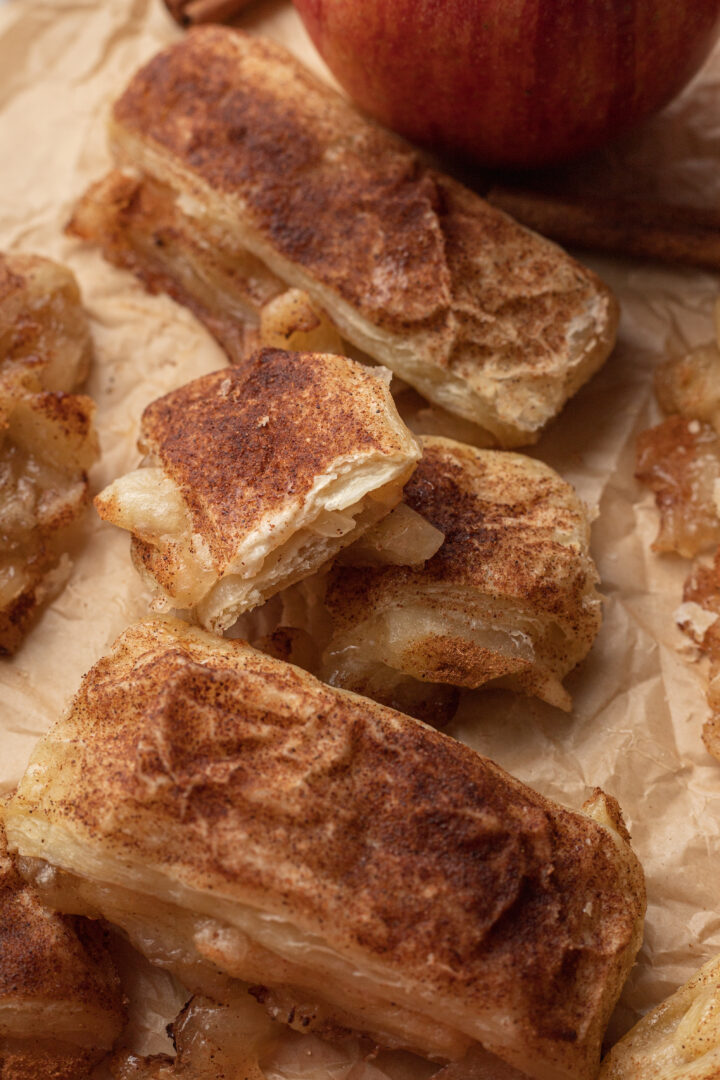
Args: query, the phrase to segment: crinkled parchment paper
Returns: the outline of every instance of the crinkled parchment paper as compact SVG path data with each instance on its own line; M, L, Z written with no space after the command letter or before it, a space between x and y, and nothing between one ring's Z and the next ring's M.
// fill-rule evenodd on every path
M451 732L548 795L577 808L596 784L619 798L647 877L649 903L644 946L611 1027L616 1036L720 949L720 765L707 755L699 738L706 711L701 667L690 658L672 618L689 565L677 558L648 553L657 522L653 502L632 479L636 433L659 418L652 394L652 371L661 356L712 337L711 308L720 284L712 275L607 260L589 260L615 289L623 308L619 347L602 372L574 399L532 452L573 482L597 515L592 542L606 600L604 626L589 659L567 681L576 703L571 716L508 693L469 694ZM70 265L79 278L94 334L96 359L88 390L96 400L103 459L91 474L95 491L137 463L135 441L140 414L148 401L193 377L224 365L224 355L189 313L163 296L149 298L134 280L62 234L75 198L108 167L103 124L110 105L139 64L181 34L158 0L9 0L0 12L0 248L49 255ZM35 741L67 703L81 676L130 622L146 612L148 600L130 563L127 535L102 524L91 510L70 583L44 615L14 660L0 660L0 792L16 784ZM683 98L641 134L574 173L573 183L709 203L720 196L720 50ZM260 0L238 23L284 41L314 66L319 63L289 3ZM151 979L138 975L143 1000L136 1007L153 1021L175 1005L169 981L160 973Z

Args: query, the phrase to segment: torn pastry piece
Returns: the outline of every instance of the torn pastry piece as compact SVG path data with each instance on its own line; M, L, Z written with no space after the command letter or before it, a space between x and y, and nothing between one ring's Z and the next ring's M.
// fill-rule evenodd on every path
M598 1080L715 1080L720 1074L720 957L714 957L677 991L641 1019L611 1050L604 1060Z
M68 269L38 256L0 254L0 655L15 652L42 603L60 589L69 571L67 556L62 556L69 526L79 518L89 499L87 471L98 455L98 444L92 421L94 404L89 397L72 393L87 374L91 350L89 330L74 277Z
M437 708L441 715L448 703L448 686L475 688L490 684L521 690L567 710L571 701L560 680L587 655L601 624L601 599L595 588L599 578L589 551L590 529L587 513L573 488L544 463L519 454L474 448L445 438L422 437L423 457L404 491L404 502L445 537L437 552L418 566L389 565L369 567L362 546L354 568L355 548L348 548L329 574L325 598L334 626L321 669L326 680L413 712L428 694L445 689Z
M104 918L122 928L144 954L174 971L188 988L220 999L238 978L263 989L274 1014L289 1002L314 1026L339 1026L389 1048L406 1049L439 1061L460 1060L477 1044L538 1080L589 1080L597 1073L601 1036L640 942L645 901L642 875L615 802L597 791L582 813L571 812L537 794L467 747L400 713L321 683L300 669L168 617L130 627L85 678L69 713L41 740L6 814L8 840L25 873L51 906Z
M717 485L720 478L720 436L711 425L698 419L672 415L660 424L641 433L637 443L636 477L654 492L660 516L660 525L653 549L659 552L676 552L689 558L720 540L720 521L716 500Z
M489 430L502 446L533 442L567 399L600 367L614 345L617 303L597 277L553 244L522 227L451 178L427 168L408 145L360 115L345 99L313 76L278 44L234 30L206 26L195 30L141 68L114 107L110 141L118 167L133 169L134 201L159 198L162 206L146 215L129 212L111 194L120 180L101 182L81 202L70 229L102 245L111 260L134 265L142 277L154 275L160 259L165 277L180 281L192 307L196 281L210 273L225 282L248 253L286 284L304 289L329 315L344 339L390 369L434 403ZM155 218L175 222L172 259L154 245ZM239 296L246 293L246 273L239 272Z
M109 1053L120 1034L126 1018L121 987L99 926L82 918L56 914L42 906L35 890L20 877L8 853L4 830L0 822L0 1075L6 1080L86 1080L91 1068Z
M146 456L143 467L115 481L94 500L100 516L132 532L133 561L173 608L192 609L203 626L222 632L243 612L258 605L284 587L311 574L395 507L421 453L417 442L399 418L388 388L388 373L337 356L264 349L241 368L229 368L204 376L152 403L143 414L139 446Z

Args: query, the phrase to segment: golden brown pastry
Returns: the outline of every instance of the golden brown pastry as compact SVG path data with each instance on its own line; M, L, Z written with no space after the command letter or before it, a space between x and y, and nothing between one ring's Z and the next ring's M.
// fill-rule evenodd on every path
M86 1080L92 1066L109 1052L120 1033L125 1019L122 990L99 927L85 919L55 914L42 906L35 890L19 876L8 853L4 830L0 821L0 1077L4 1080Z
M598 1080L715 1080L720 1074L720 957L713 957L687 983L645 1016L613 1048L604 1060Z
M461 1059L477 1044L538 1080L590 1080L597 1071L602 1033L640 942L645 897L642 876L616 804L598 791L581 814L567 810L537 794L467 747L399 713L321 683L301 670L257 652L243 642L220 639L178 621L157 619L131 627L87 675L69 712L41 741L6 814L9 845L46 902L61 909L102 917L119 926L150 959L173 970L188 988L221 999L234 978L250 982L276 1016L287 1008L300 1026L341 1026L390 1048L408 1049L440 1061Z
M280 282L305 289L330 316L343 338L395 372L431 401L488 429L503 446L534 442L544 426L605 360L614 342L618 308L607 287L555 245L525 229L451 178L427 168L408 145L363 117L337 93L316 79L279 45L238 31L206 26L153 58L134 78L114 108L110 137L117 164L134 170L131 178L116 174L92 188L76 212L70 231L102 245L107 257L138 272L153 287L165 287L194 309L237 357L231 322L250 306L256 313ZM269 278L257 270L258 260L269 270Z
M335 626L320 669L327 680L410 712L429 705L440 685L475 688L491 683L531 694L567 710L572 703L560 680L587 654L601 624L601 601L595 587L599 577L589 552L590 529L586 512L574 489L544 463L516 453L476 449L446 438L422 437L423 457L404 491L404 502L444 535L444 542L435 555L421 566L367 566L364 550L347 549L341 562L360 562L359 566L335 565L329 576L325 600ZM450 703L446 689L437 702L439 718ZM425 700L418 683L436 684Z
M242 369L229 368L201 377L149 405L143 414L139 446L145 457L144 466L112 483L94 500L100 516L133 533L132 550L134 562L174 608L192 608L204 627L225 630L241 614L293 582L311 574L395 506L420 454L417 442L399 418L381 368L370 369L344 357L267 349L259 351Z
M97 438L92 423L94 404L88 397L72 393L87 375L91 352L89 329L74 277L68 269L38 256L0 254L0 655L15 652L41 604L60 588L69 571L67 556L61 557L68 527L80 516L88 500L87 470L98 456Z

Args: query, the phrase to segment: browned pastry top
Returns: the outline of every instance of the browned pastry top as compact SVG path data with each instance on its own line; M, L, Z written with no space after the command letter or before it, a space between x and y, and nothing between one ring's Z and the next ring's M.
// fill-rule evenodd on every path
M262 349L240 368L228 368L203 376L151 403L143 413L140 445L155 456L178 486L192 515L195 529L205 537L217 562L231 558L236 551L238 535L247 536L288 505L301 506L319 478L367 457L415 455L415 444L395 413L385 382L369 369L343 357Z
M468 617L473 618L474 592L510 602L521 601L524 611L561 621L569 632L587 634L591 643L597 631L597 611L588 611L586 602L598 577L587 551L589 531L586 513L573 488L543 462L502 451L479 450L447 438L422 437L423 456L404 490L404 501L444 534L444 542L433 557L418 567L392 566L368 569L338 568L331 578L327 600L340 629L355 622L360 611L380 610L409 596L414 588L431 593L434 585L442 585L446 593L455 586L467 588ZM438 593L438 605L443 603L443 593Z

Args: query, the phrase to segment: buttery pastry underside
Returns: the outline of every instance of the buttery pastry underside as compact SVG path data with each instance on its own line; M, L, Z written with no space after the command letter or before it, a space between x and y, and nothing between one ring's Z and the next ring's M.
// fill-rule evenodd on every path
M196 988L216 993L218 973L283 992L327 1021L440 1060L459 1059L474 1042L540 1080L594 1076L602 1032L639 943L644 905L642 874L615 817L597 823L550 803L463 746L402 715L318 682L304 672L255 652L243 643L220 640L173 620L158 620L131 628L88 675L69 715L42 741L8 810L8 837L50 902L58 889L59 906L101 915L124 927L138 946ZM81 781L85 799L74 797Z
M220 339L236 356L243 336L227 319L274 296L279 282L303 288L327 311L345 339L400 376L431 401L485 428L506 447L530 442L607 357L614 342L618 307L603 283L550 242L526 230L449 177L425 168L413 149L365 119L276 44L239 32L206 26L154 58L133 80L114 108L110 139L117 163L152 183L147 191L112 177L91 189L69 228L103 245L107 256L134 269L152 288L167 288L219 331ZM219 285L221 313L210 294Z

